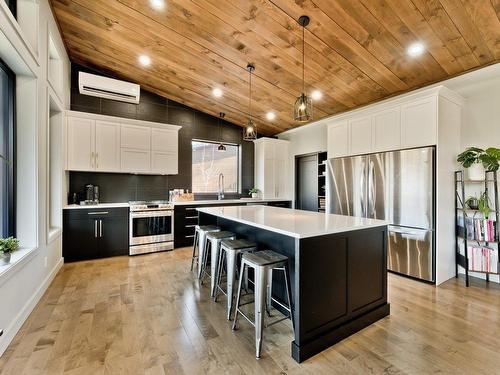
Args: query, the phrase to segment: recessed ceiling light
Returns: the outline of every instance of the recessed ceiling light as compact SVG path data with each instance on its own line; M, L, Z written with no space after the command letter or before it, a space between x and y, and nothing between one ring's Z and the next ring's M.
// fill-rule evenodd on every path
M218 98L222 97L223 93L221 89L219 88L214 88L212 91L213 96L217 98Z
M312 99L316 101L321 99L322 97L322 92L318 90L315 90L311 93Z
M159 10L163 9L165 7L165 3L164 0L150 0L150 3L153 8Z
M409 46L407 50L407 54L412 57L416 57L422 55L425 50L425 46L423 43L419 42L415 42Z
M141 65L145 66L149 66L151 64L151 60L149 56L145 55L140 55L139 57L139 61Z
M276 114L273 112L269 112L266 114L266 118L270 121L274 120L276 118Z

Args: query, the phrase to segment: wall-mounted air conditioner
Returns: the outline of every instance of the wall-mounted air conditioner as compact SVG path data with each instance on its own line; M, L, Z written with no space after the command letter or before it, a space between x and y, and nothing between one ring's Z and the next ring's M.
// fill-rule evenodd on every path
M140 99L140 85L128 82L95 75L83 72L79 72L79 91L81 94L99 97L114 100L138 104Z

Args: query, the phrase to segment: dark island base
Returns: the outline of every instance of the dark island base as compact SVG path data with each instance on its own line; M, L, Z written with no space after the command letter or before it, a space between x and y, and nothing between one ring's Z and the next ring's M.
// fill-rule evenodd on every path
M292 358L299 363L300 363L310 358L337 343L357 332L367 327L390 314L390 303L385 304L376 308L353 320L345 323L337 327L308 343L297 346L294 340L291 344Z
M225 230L231 231L241 238L256 242L259 250L270 249L288 257L291 275L292 297L295 325L295 336L291 346L292 357L300 363L390 314L390 307L387 301L387 226L371 228L299 239L213 215L199 212L200 225L214 224ZM273 297L285 302L285 290L282 277L273 277ZM279 304L274 306L281 310Z

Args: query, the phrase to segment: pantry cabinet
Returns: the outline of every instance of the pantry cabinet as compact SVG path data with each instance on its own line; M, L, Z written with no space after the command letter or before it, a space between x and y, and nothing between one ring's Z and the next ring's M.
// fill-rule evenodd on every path
M277 198L282 199L286 199L289 193L287 184L288 168L288 141L268 138L261 138L255 141L255 172L255 187L260 189L262 199L272 199Z
M66 164L66 170L155 174L178 174L178 136L179 126L113 117L73 111L68 111L66 118L67 151Z

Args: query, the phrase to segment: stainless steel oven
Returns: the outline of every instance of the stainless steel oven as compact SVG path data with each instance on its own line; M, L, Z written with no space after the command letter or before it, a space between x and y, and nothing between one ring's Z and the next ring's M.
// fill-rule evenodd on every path
M169 250L173 250L174 232L174 212L172 207L166 203L160 202L132 202L130 205L130 247L129 254L132 255Z

